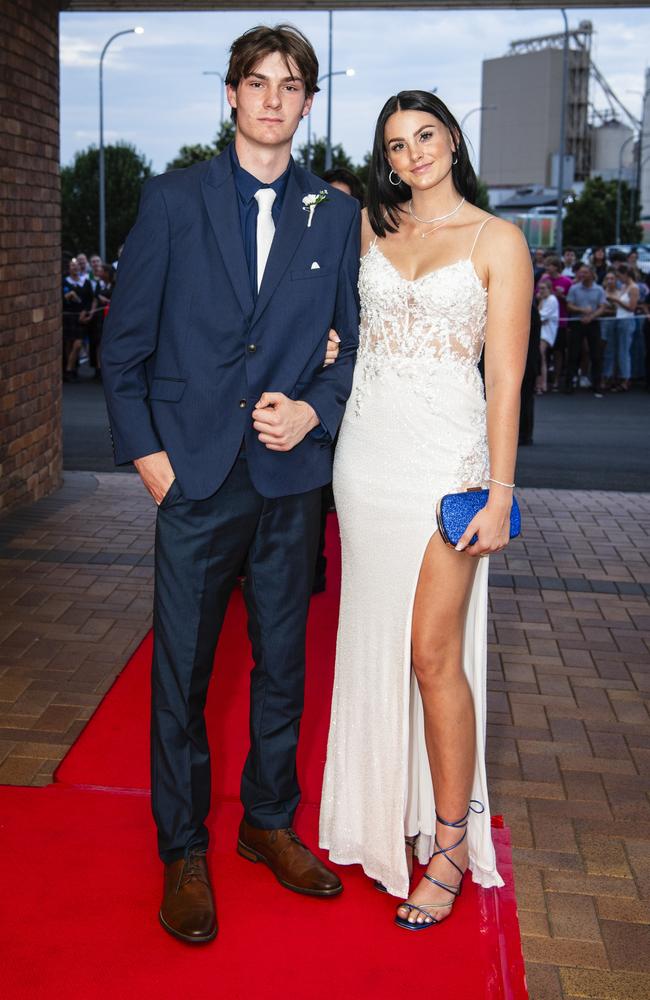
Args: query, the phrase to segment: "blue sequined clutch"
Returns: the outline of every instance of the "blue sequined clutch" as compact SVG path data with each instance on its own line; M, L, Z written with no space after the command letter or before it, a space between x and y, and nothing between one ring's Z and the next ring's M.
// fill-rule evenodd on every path
M489 496L489 489L471 489L464 492L448 494L442 497L438 502L436 509L436 514L438 526L441 536L448 545L455 547L474 517L487 503ZM517 537L521 531L521 514L517 499L513 496L510 518L510 538ZM475 533L469 544L474 544L478 537Z

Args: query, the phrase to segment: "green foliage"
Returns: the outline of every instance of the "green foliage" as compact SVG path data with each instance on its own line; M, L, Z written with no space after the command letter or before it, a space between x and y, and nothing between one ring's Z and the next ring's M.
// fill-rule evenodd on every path
M326 150L326 139L313 137L311 144L311 171L320 177L325 172ZM345 152L341 144L332 145L332 168L343 167L354 172L357 170L352 160ZM306 143L298 147L295 153L295 160L307 169L308 157L308 148Z
M616 242L616 216L617 184L616 180L606 181L598 176L587 180L580 196L574 201L567 205L563 228L563 241L566 245L591 246L601 244L607 245ZM621 182L621 243L638 243L642 238L642 231L638 221L638 207L631 218L631 190L627 182Z
M87 150L76 153L72 164L61 169L62 249L71 253L83 252L90 254L99 251L99 149L91 145ZM108 262L115 259L118 247L124 240L135 220L143 183L152 173L151 163L129 143L119 143L104 147L106 190L106 233Z
M368 180L370 171L371 159L371 152L367 152L364 157L363 162L355 168L355 172L361 181L364 187L366 192L368 188Z
M230 119L222 123L213 143L209 145L202 144L188 145L183 146L176 157L167 164L167 170L188 167L195 163L210 159L220 153L233 141L235 133L234 123Z

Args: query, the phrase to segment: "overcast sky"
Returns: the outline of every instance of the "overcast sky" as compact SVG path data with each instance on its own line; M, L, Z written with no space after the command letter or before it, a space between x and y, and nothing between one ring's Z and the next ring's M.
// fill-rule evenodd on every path
M111 46L104 62L105 141L129 140L153 162L154 171L161 172L183 144L211 141L219 125L220 78L202 75L203 70L225 71L230 41L256 23L293 22L307 34L316 48L322 73L327 71L327 12L248 12L170 13L62 13L61 18L61 161L67 165L76 151L98 142L98 59L104 43L115 32L142 24L146 33L118 38ZM442 10L335 12L333 70L355 68L356 76L333 78L333 142L340 142L353 158L360 161L370 145L376 116L387 97L401 89L434 87L459 119L481 103L481 62L506 54L510 41L563 30L560 10L495 10L491 12ZM650 11L617 7L609 10L587 8L568 12L571 27L588 18L596 28L591 56L623 102L638 116L642 97L627 90L642 91L650 46ZM326 90L317 96L311 120L315 135L326 134ZM468 118L465 130L478 155L479 113ZM299 143L306 140L306 126L303 122L296 137ZM594 91L596 107L606 107L600 92Z

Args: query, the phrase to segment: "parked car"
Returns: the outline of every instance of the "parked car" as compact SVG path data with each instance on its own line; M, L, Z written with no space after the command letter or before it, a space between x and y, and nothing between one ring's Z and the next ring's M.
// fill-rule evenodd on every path
M611 259L611 252L620 252L627 255L633 250L637 250L638 260L638 269L646 275L650 275L650 247L646 244L613 244L605 247L607 258ZM593 252L591 246L584 251L581 259L583 263L588 263Z

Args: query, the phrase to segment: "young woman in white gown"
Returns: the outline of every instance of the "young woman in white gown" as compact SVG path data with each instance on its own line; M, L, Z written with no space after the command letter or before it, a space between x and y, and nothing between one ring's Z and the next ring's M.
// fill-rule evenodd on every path
M476 882L485 887L501 886L491 836L484 756L486 713L487 594L488 558L508 543L518 430L520 388L527 350L532 289L531 259L521 231L475 207L477 185L461 130L446 106L429 92L409 90L389 99L380 115L375 136L367 209L363 222L360 285L362 315L360 346L352 391L337 446L333 481L342 542L343 576L334 691L321 814L321 844L337 864L359 863L380 888L408 900L397 908L396 923L421 931L448 917L468 865ZM456 551L444 544L436 529L436 503L445 494L477 486L490 486L489 503L472 521ZM427 870L409 894L413 851ZM485 345L485 393L477 366Z

